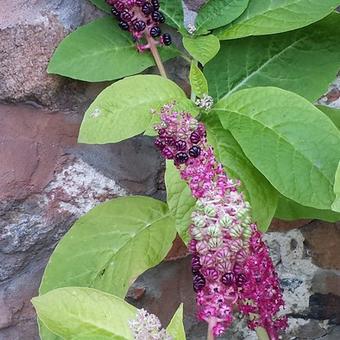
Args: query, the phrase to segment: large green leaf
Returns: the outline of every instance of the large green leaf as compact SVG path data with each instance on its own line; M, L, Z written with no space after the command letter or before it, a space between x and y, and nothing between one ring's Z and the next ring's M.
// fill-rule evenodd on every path
M230 25L224 28L220 29L216 33L219 39L232 39L254 35L262 35L271 34L289 31L309 25L320 20L329 14L339 5L339 0L260 0L250 0L249 5L245 12Z
M322 210L303 206L293 201L288 199L285 197L280 195L279 197L277 209L275 213L275 217L284 220L292 221L300 219L317 219L332 222L340 221L340 214L330 210Z
M229 129L249 159L262 173L281 194L303 205L321 209L329 209L334 199L333 185L335 173L340 156L340 133L331 121L320 111L305 99L293 93L276 88L266 87L242 90L219 102L215 107L224 128Z
M174 315L169 324L167 328L167 332L172 336L174 340L186 340L185 332L183 322L183 304L181 304Z
M60 242L51 257L45 271L40 288L40 294L44 294L53 289L61 287L76 286L93 287L113 294L123 298L132 282L143 272L161 262L168 252L176 235L176 231L174 227L175 221L169 212L166 204L148 197L136 196L118 198L100 205L93 209L86 215L80 218ZM58 340L46 327L40 326L40 337L45 340Z
M203 97L204 94L208 94L208 86L207 81L204 75L200 69L196 64L194 61L192 61L189 75L190 83L192 92L199 97Z
M107 13L111 13L111 6L108 5L105 0L90 0L90 2L91 2L100 9Z
M184 18L182 1L180 0L160 0L160 11L165 15L166 19L166 24L167 24L175 28L179 29L183 28L184 24Z
M299 94L312 101L318 99L327 89L330 82L334 79L340 67L340 14L335 14L309 27L291 32L276 35L261 37L251 37L239 40L222 42L220 51L214 59L206 65L204 72L207 78L211 95L217 99L227 96L240 89L257 86L276 86Z
M190 189L188 185L185 181L181 179L179 172L174 165L172 161L167 161L166 164L165 181L167 193L167 202L170 210L173 214L175 218L176 228L178 233L182 239L186 244L189 242L190 238L188 231L189 226L191 222L191 214L195 205L196 200L191 194Z
M340 213L340 160L338 166L335 176L334 191L334 192L336 196L334 201L332 204L332 210Z
M200 9L196 18L195 25L197 29L197 33L205 32L212 29L227 25L228 24L233 21L237 18L244 12L248 5L249 0L208 0Z
M112 80L138 73L155 64L151 53L139 53L136 48L129 33L121 30L114 19L110 17L104 17L96 20L86 25L79 28L64 39L57 48L48 66L48 72L76 79L93 82ZM178 53L177 49L164 47L159 50L163 60L175 57Z
M218 52L220 48L220 42L214 35L210 34L205 36L192 37L194 38L183 36L183 45L192 57L197 60L203 65L204 65L213 58Z
M175 101L190 110L197 110L195 106L186 96L182 89L173 82L167 79L154 75L138 75L126 78L113 84L105 89L95 100L90 106L86 112L80 129L79 142L84 143L96 144L113 143L126 139L141 133L149 126L153 118L152 109L159 110L163 105Z
M326 114L338 128L339 130L340 128L340 109L332 108L320 105L318 105L317 108Z
M262 231L267 231L275 212L277 204L277 193L266 179L251 163L244 154L241 148L233 137L230 132L224 129L218 119L210 115L206 121L209 142L213 145L215 155L225 168L228 174L235 179L240 179L242 183L241 189L251 204L253 217Z
M91 287L115 294L120 297L124 297L129 287L138 276L146 270L156 265L162 261L170 249L176 234L173 217L171 216L165 203L151 198L138 196L127 197L114 199L98 206L79 219L60 242L50 259L45 271L39 292L43 294L52 289L69 286L80 286Z
M53 290L43 295L32 299L32 302L40 319L46 327L64 339L84 340L105 339L128 340L133 339L132 333L129 328L128 321L135 318L137 309L127 303L123 300L114 296L94 289L74 287L66 287Z

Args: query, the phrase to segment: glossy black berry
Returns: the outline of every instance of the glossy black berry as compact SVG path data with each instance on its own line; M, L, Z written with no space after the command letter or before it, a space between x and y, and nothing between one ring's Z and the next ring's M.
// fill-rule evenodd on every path
M196 293L203 289L205 285L206 282L205 279L202 274L198 273L194 275L193 280L193 288Z
M166 135L166 129L162 128L158 130L158 134L161 138L162 137Z
M171 146L175 146L176 142L174 138L170 137L166 137L164 140L166 145Z
M177 150L180 151L185 151L187 147L187 146L186 142L182 140L178 140L175 145Z
M197 144L201 139L201 138L200 134L196 131L194 131L190 136L190 141L195 144Z
M161 150L164 149L165 145L165 143L161 140L163 139L157 138L156 139L154 143L157 148Z
M132 16L128 10L124 10L124 11L120 13L120 19L123 21L127 22L131 20L132 18Z
M161 29L159 27L155 26L150 29L150 34L153 38L157 37L161 35Z
M133 23L133 25L134 29L139 32L143 31L146 27L146 25L144 21L140 20L139 20Z
M196 255L192 257L192 269L197 271L201 269L200 257Z
M222 276L221 281L224 285L229 286L233 284L235 279L235 277L233 273L234 272L228 272L226 273Z
M167 33L164 33L162 36L162 40L163 44L167 46L171 45L172 41L171 35Z
M123 21L120 21L119 23L119 27L123 30L129 30L129 24Z
M160 6L160 5L158 0L151 0L151 2L155 10L158 10Z
M162 13L161 13L158 11L154 11L152 14L152 19L156 22L164 23L165 22L165 18Z
M142 6L142 12L146 15L150 15L154 10L154 8L152 4L147 2Z
M201 148L198 146L193 146L193 147L189 149L189 155L194 158L196 158L200 155L201 151Z
M118 18L120 17L120 11L119 11L114 7L112 7L111 11L114 16Z
M241 273L239 274L238 275L236 281L236 282L238 286L242 286L247 280L246 276L242 273Z
M183 152L180 152L176 154L175 159L178 164L183 164L187 161L189 157L188 157L187 153Z

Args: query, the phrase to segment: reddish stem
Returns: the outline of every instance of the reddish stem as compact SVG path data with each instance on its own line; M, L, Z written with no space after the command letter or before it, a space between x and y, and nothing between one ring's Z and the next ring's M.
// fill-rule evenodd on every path
M156 44L155 40L147 33L146 32L145 36L149 46L151 52L153 56L160 73L162 77L167 78L167 75L163 64L160 57Z

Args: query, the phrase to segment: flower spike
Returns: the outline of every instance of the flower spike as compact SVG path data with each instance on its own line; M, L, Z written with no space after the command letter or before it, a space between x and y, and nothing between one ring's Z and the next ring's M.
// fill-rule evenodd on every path
M266 329L271 339L277 339L277 332L287 326L286 317L279 317L278 313L284 305L278 279L267 248L250 216L250 205L240 191L240 181L236 181L228 177L221 164L216 160L211 146L207 142L205 126L188 113L174 111L173 105L165 105L160 112L161 123L155 128L158 133L155 144L165 158L173 160L175 165L180 172L181 178L187 182L193 195L197 200L189 230L191 238L189 249L192 255L193 288L196 293L198 318L207 322L212 330L214 336L222 335L232 322L235 307L249 318L248 326L252 329L260 326Z

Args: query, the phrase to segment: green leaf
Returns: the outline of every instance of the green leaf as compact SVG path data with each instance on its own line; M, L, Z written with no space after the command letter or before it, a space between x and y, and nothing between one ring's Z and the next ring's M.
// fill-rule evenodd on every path
M192 91L199 97L203 97L204 94L208 94L208 85L204 75L194 61L192 61L190 69L190 72L189 77Z
M188 231L189 226L191 222L191 215L195 205L196 201L192 195L189 187L185 181L181 179L179 172L174 165L172 161L167 161L166 163L165 182L167 194L167 202L170 210L175 218L176 228L178 233L182 239L186 244L189 242L190 238Z
M94 208L87 214L79 219L60 242L50 259L44 274L40 289L41 294L56 288L68 286L83 286L96 288L116 295L123 298L129 287L138 276L146 270L156 265L162 261L170 249L176 235L173 218L170 214L165 203L151 198L139 196L131 196L111 200Z
M340 212L340 161L339 161L337 169L335 176L334 191L334 192L336 196L334 202L333 202L331 207L333 211Z
M202 32L205 33L206 31L226 25L233 21L241 15L246 9L248 5L249 0L208 0L200 9L196 18L195 25L197 29L198 34Z
M160 11L165 15L166 19L166 24L167 24L175 28L180 29L184 27L184 18L182 1L180 0L160 0Z
M197 110L196 106L188 99L182 89L173 82L167 79L154 75L137 75L119 81L106 88L95 100L90 106L86 112L80 129L79 142L93 144L115 143L139 134L143 132L150 124L153 118L152 109L158 110L164 105L176 101L183 107L186 106L188 110Z
M280 195L279 197L277 209L275 213L275 217L284 220L293 221L299 219L317 219L326 221L331 222L335 222L340 220L340 214L329 210L322 210L303 206L285 197Z
M249 5L245 12L230 25L220 29L216 32L217 36L220 40L240 38L255 35L262 35L271 34L289 31L309 25L324 18L333 11L339 4L339 0L287 0L260 0L250 0Z
M293 93L276 88L266 87L238 91L229 97L217 103L214 109L218 112L223 127L230 130L246 155L255 166L281 194L303 205L321 209L329 209L334 199L333 187L336 168L340 157L340 133L331 121L321 112L305 99Z
M266 179L251 163L244 154L241 148L233 137L230 132L224 129L215 115L209 115L205 122L207 129L209 142L214 148L214 153L218 160L222 163L228 174L232 178L241 180L242 185L241 189L250 203L252 208L252 216L257 223L259 228L263 231L267 230L271 222L275 212L277 204L277 193Z
M58 335L65 339L85 340L102 339L116 339L118 340L133 339L132 333L129 328L128 321L135 318L137 309L118 297L93 289L87 288L69 287L56 289L38 297L33 298L32 302L40 319L46 327Z
M327 115L337 127L339 130L340 128L340 109L337 109L324 106L320 105L318 105L317 108Z
M57 74L76 79L93 82L113 80L138 73L155 64L151 53L139 53L136 48L129 33L121 30L112 17L104 17L96 20L86 25L79 28L64 39L57 48L49 64L48 69L49 73ZM178 51L173 48L161 48L160 53L164 61L178 55Z
M174 315L169 324L167 328L167 332L172 336L174 340L186 340L186 337L183 322L183 304L181 304Z
M205 66L204 73L207 79L211 95L216 99L225 97L240 89L258 86L276 86L299 94L313 102L326 92L330 82L334 80L340 67L340 14L334 14L318 23L306 28L287 33L262 37L252 37L239 40L222 42L220 51L214 59Z
M210 34L209 35L192 38L184 36L183 39L183 44L185 48L192 57L197 60L203 65L204 65L214 57L218 52L220 48L220 42L214 35Z
M90 0L90 2L94 4L97 7L107 13L111 14L111 6L108 5L105 0Z

